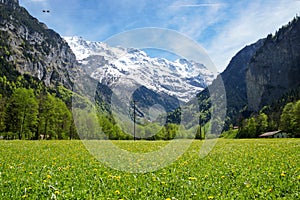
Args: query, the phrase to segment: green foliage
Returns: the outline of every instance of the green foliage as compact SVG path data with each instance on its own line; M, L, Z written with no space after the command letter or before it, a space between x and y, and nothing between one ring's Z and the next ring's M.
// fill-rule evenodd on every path
M300 88L292 90L284 95L280 99L273 102L269 105L264 107L260 110L259 114L253 114L249 118L243 119L240 125L239 133L237 134L237 138L251 138L256 137L262 133L267 131L282 130L289 133L289 137L300 137L300 113L300 105L299 101L300 97ZM248 129L252 126L252 130ZM256 129L253 129L255 125Z
M300 100L294 103L289 103L285 106L281 115L280 125L280 129L281 129L289 133L293 136L298 135L300 132Z
M255 138L259 136L261 134L268 130L268 117L265 113L261 113L259 114L251 117L251 118L243 120L242 124L237 135L238 138Z
M10 98L7 99L0 96L0 132L3 132L2 136L6 139L58 139L77 138L75 135L73 120L71 113L63 101L48 93L44 94L40 93L37 97L34 93L33 89L20 88L16 88Z
M233 125L230 125L230 129L227 131L223 132L220 136L221 138L230 139L235 139L237 136L239 130L238 129L234 129Z
M32 135L35 130L38 121L37 117L38 111L38 104L36 98L35 98L33 90L28 90L24 88L19 88L14 91L14 92L9 101L6 113L6 121L7 131L10 132L14 132L18 134L18 139L22 139L24 138L28 139L32 138Z
M6 99L2 97L1 93L0 96L0 133L4 131L6 127L5 122L6 114L5 110L6 112Z
M237 136L238 132L237 128L236 130L230 130L223 133L222 133L221 137L225 138L226 139L235 139Z
M72 123L72 118L71 114L66 105L63 101L59 99L54 97L53 95L48 94L44 96L42 96L39 100L39 126L36 137L37 140L40 135L44 138L53 139L67 139L69 135L70 127Z

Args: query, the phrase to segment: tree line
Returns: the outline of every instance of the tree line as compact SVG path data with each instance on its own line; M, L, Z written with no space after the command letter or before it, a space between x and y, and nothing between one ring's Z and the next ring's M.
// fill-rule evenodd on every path
M91 140L100 139L123 140L130 140L134 139L133 134L125 131L134 125L132 121L124 124L118 124L109 113L99 110L93 112L83 109L69 108L71 91L66 91L62 88L57 88L59 95L45 91L38 91L30 88L28 89L23 87L17 88L12 89L12 94L8 96L0 94L0 138L10 140L14 139L25 140L32 140L45 139L49 140L74 139L87 139ZM136 124L136 139L157 140L169 140L175 138L195 138L196 131L199 139L204 138L204 130L201 137L201 130L192 129L187 131L180 130L180 125L169 123L162 125L150 122L143 125Z
M279 129L287 133L289 137L300 137L300 100L292 102L286 104L280 112L268 112L268 108L263 108L257 115L253 115L249 118L242 120L237 134L237 138L256 138L261 134L267 131L274 131Z
M9 98L0 96L0 131L2 134L3 139L65 139L74 137L72 123L72 116L70 111L64 102L50 93L42 94L36 96L33 89L17 88Z

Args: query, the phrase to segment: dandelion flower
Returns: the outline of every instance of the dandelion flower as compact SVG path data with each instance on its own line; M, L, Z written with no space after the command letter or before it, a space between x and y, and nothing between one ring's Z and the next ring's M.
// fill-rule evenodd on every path
M57 189L54 193L57 195L60 194L60 193Z
M285 172L282 172L281 175L281 177L284 177L286 175Z
M208 196L208 200L209 198L210 200L215 198L212 196Z
M121 193L119 192L121 191L117 190L116 189L115 194L119 195Z
M187 179L192 180L197 180L197 178L195 177L190 177Z
M53 178L51 176L51 175L48 174L47 177L49 179Z
M248 188L252 187L250 186L252 185L248 182L244 182L244 185Z
M226 177L224 175L220 177L223 179Z
M29 172L30 175L33 175L33 172Z

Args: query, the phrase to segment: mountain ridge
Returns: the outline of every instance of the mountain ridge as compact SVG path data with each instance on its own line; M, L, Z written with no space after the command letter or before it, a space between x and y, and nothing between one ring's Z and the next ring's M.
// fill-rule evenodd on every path
M300 50L300 28L299 17L295 17L292 21L278 30L275 35L269 34L266 38L258 40L256 43L247 46L238 52L231 60L229 64L224 71L219 75L223 80L226 91L227 99L227 117L224 129L227 130L230 125L239 125L243 119L248 117L254 113L256 113L265 106L277 101L284 95L288 93L292 90L300 87L300 58L299 54ZM211 107L206 103L209 99L209 91L207 89L198 94L200 111L203 112ZM213 81L212 85L216 84Z
M113 87L117 82L122 81L123 84L132 83L136 82L137 84L142 85L153 91L160 93L162 92L172 96L178 97L182 101L187 102L193 96L210 84L215 77L215 75L207 69L204 65L183 59L179 59L175 61L170 61L164 58L150 58L144 51L132 48L116 47L111 47L104 43L87 41L80 37L64 37L72 49L82 66L93 78L102 83Z
M35 77L44 82L46 86L54 86L60 83L71 90L75 77L78 72L79 68L76 67L77 63L76 58L66 42L54 31L48 28L45 24L41 23L27 12L26 9L18 5L18 1L2 0L0 4L1 15L0 20L1 43L3 47L2 50L6 49L2 58L3 62L10 63L11 69L9 70L15 70L23 75L27 73ZM9 73L5 75L9 77Z

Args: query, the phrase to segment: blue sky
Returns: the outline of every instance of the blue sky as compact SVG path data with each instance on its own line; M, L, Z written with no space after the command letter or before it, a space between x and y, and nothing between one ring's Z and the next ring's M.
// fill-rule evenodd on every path
M287 24L296 14L300 15L300 0L253 0L249 1L245 0L236 1L230 0L228 1L222 0L127 0L19 0L21 5L27 9L32 15L63 36L81 36L87 40L96 41L103 41L116 34L138 28L151 27L165 28L174 30L194 40L202 46L207 52L219 71L223 71L228 64L231 58L244 46L255 42L259 39L265 37L270 33L275 33L275 31L283 25ZM44 13L43 10L50 10L50 13Z

